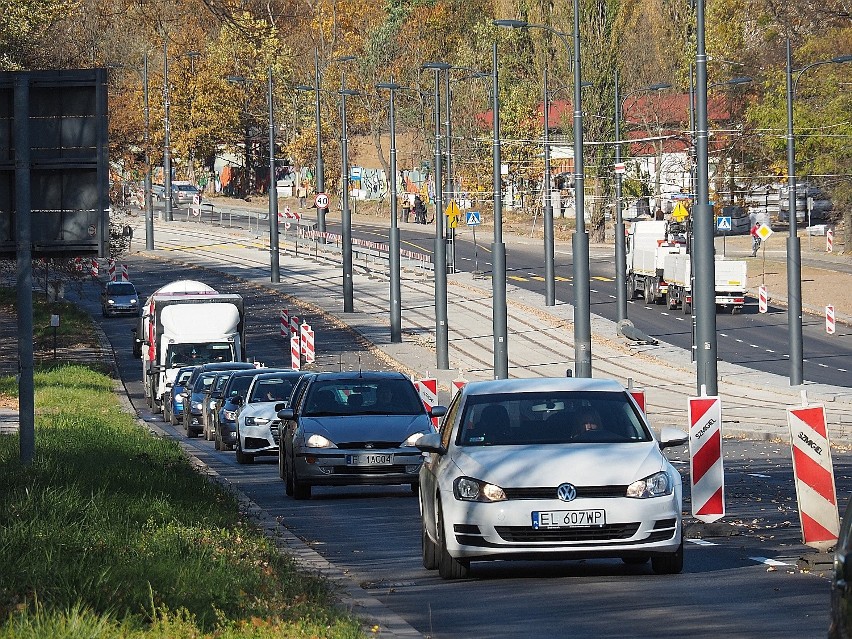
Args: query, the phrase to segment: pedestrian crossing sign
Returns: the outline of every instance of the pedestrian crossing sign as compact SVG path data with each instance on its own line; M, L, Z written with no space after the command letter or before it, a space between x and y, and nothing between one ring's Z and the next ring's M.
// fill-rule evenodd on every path
M717 230L722 231L732 231L732 217L728 216L719 216L717 219Z
M476 211L467 211L466 214L466 224L469 226L475 226L481 224L480 212Z

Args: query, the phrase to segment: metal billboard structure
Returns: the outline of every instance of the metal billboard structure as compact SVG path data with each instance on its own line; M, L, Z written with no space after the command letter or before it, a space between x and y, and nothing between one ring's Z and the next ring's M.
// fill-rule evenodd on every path
M31 233L30 242L33 257L62 257L88 255L107 256L109 249L109 222L107 104L106 69L75 69L71 70L0 72L0 259L16 257L22 214L30 216Z

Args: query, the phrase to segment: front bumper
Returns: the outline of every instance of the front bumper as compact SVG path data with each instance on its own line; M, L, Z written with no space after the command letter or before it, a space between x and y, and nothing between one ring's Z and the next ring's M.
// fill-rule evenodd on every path
M447 536L447 550L455 558L555 558L622 557L673 553L680 547L682 534L681 501L678 494L648 499L615 498L578 500L568 503L556 500L514 500L492 503L462 502L447 494L442 502L446 522L451 529ZM605 510L607 522L603 525L554 528L533 528L532 512L591 510Z
M351 450L333 449L302 449L295 454L295 469L300 481L314 485L390 485L415 483L419 481L419 473L423 460L422 454L415 449ZM357 465L347 464L347 457L366 454L392 455L392 463L380 465Z

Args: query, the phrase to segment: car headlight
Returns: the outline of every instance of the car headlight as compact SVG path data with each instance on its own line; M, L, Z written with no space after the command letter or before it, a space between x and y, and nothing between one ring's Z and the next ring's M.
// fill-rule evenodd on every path
M267 425L271 421L267 418L263 417L247 416L244 423L248 426L260 426Z
M498 486L478 480L467 477L458 477L454 483L454 495L456 499L464 501L489 502L505 501L507 498L502 488Z
M230 421L235 421L236 419L236 411L226 410L224 410L223 413L225 420Z
M192 402L190 407L194 410L202 410L202 403L200 402Z
M634 482L627 487L626 497L643 499L671 495L673 488L673 483L668 473L664 471L661 471L652 475Z
M134 298L135 299L131 299L130 302L131 305L136 305L138 302L138 300Z
M423 437L424 433L414 433L407 438L401 445L401 447L414 447L417 441L422 437Z
M108 304L113 305L115 304L115 301L112 299L108 299L107 302Z
M305 447L316 448L336 448L335 444L326 438L318 434L314 434L309 436L305 443Z

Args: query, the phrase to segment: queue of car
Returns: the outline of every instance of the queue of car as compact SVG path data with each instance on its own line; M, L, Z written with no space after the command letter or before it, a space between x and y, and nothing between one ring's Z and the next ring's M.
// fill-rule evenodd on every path
M294 388L303 374L300 370L283 370L271 372L261 372L253 378L245 395L245 399L236 401L239 407L236 417L237 426L236 435L236 461L241 464L252 463L257 456L278 455L279 441L279 420L277 412L288 406Z

